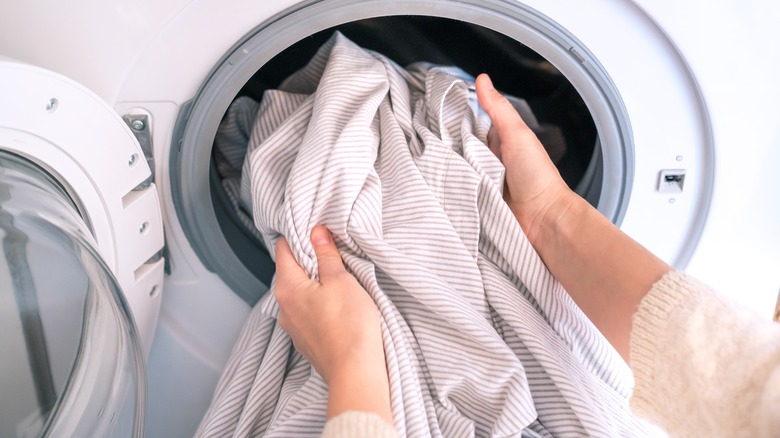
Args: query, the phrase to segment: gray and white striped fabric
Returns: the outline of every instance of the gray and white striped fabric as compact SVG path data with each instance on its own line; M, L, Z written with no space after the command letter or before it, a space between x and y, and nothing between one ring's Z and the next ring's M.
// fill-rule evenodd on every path
M419 64L403 69L381 55L362 49L337 33L306 66L275 90L267 92L258 109L244 165L241 196L252 208L254 222L269 249L280 235L286 236L300 264L315 278L317 274L316 258L309 241L310 230L319 223L331 229L346 265L364 286L380 310L395 423L401 436L421 437L510 436L647 436L658 432L630 415L627 400L632 384L630 370L549 273L502 199L504 168L484 144L490 121L478 108L467 76L458 69ZM278 306L270 292L255 306L240 335L197 433L197 437L318 436L324 425L327 400L327 385L297 352L276 321Z

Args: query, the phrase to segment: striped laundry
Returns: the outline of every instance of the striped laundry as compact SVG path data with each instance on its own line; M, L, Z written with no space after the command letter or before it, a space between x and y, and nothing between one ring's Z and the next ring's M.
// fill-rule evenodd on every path
M633 382L630 370L547 270L502 199L504 168L485 145L489 120L479 108L469 84L472 79L458 69L417 63L404 70L382 55L362 49L338 33L323 46L307 66L262 98L253 127L238 196L251 209L254 222L268 249L284 234L301 266L316 279L316 258L308 238L312 228L319 223L331 229L347 268L359 279L379 308L390 381L393 417L400 435L413 437L518 436L648 436L659 432L631 415L627 401ZM324 426L328 388L276 323L277 305L271 292L255 306L238 339L196 436L206 437L318 436Z

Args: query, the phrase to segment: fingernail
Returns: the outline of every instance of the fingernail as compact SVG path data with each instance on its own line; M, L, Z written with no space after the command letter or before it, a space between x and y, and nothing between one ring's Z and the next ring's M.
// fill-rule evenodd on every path
M331 237L329 232L326 227L318 226L313 229L311 233L311 243L317 246L321 245L325 245L331 243Z

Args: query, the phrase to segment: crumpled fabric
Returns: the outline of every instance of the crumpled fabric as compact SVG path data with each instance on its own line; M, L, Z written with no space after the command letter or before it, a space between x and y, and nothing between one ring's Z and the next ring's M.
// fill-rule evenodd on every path
M337 32L304 68L286 80L277 90L267 91L257 110L241 180L240 201L251 209L255 227L271 252L280 234L286 237L298 262L312 278L317 278L317 259L309 241L310 230L319 223L330 228L348 270L355 275L379 308L390 383L393 418L400 436L650 436L658 431L630 414L627 400L633 384L630 370L544 266L502 198L505 169L485 145L490 121L477 105L472 78L459 69L420 63L403 69L384 56L362 49ZM328 387L277 324L278 306L271 291L256 305L245 324L196 435L201 437L318 436L324 427Z

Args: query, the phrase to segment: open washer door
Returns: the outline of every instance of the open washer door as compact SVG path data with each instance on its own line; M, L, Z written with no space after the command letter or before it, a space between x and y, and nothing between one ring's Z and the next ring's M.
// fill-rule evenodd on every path
M87 89L62 76L39 68L0 58L0 273L0 346L3 355L0 383L0 436L142 436L146 386L144 352L149 350L158 315L164 267L162 217L156 192L142 147L127 124L103 101ZM129 121L135 131L147 129L145 118Z

